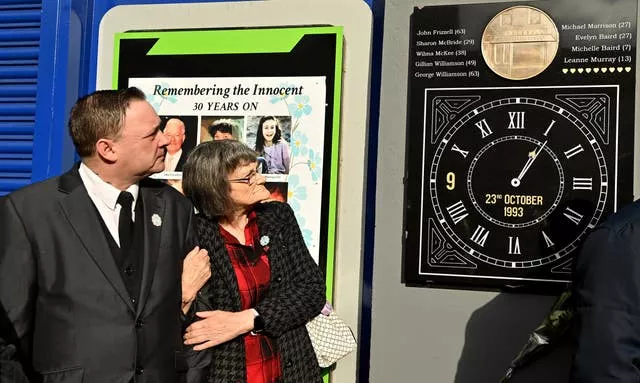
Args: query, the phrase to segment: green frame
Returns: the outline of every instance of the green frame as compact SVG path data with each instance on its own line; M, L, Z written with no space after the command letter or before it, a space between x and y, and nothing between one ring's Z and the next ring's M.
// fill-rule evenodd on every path
M335 229L337 209L337 194L341 97L343 37L343 28L336 26L314 26L310 27L293 27L271 28L202 30L154 31L116 33L114 44L112 87L117 89L120 66L120 41L130 39L157 39L157 41L147 53L148 56L161 55L186 55L276 53L284 53L291 52L304 36L318 34L336 34L335 56L331 134L330 163L323 159L323 166L330 166L328 207L326 236L327 240L326 253L326 276L327 298L332 302L333 294L334 262L335 254ZM323 191L322 199L326 198Z

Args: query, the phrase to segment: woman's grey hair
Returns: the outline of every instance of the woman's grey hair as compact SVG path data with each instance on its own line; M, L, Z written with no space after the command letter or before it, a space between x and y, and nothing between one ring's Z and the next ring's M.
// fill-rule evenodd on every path
M234 210L235 205L230 196L230 184L227 178L237 167L256 161L257 153L239 141L231 140L220 140L201 143L191 151L184 165L182 173L183 178L182 184L185 195L190 199L199 212L208 218L218 218L229 214Z

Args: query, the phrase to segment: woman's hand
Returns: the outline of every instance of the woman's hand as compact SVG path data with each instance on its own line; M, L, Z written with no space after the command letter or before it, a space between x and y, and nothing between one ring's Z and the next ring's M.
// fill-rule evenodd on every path
M207 251L196 246L192 251L188 253L183 262L182 285L182 299L183 311L185 312L193 301L194 301L197 293L204 285L210 277L211 275L210 259Z
M184 337L184 345L197 345L192 349L199 351L224 343L252 330L255 313L251 310L245 310L241 312L215 311L196 312L197 317L204 318L192 324L186 329Z

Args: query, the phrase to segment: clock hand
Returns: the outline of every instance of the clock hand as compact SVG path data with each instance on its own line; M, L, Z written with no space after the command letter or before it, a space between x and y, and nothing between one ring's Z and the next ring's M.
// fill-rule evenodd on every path
M510 184L514 187L518 187L520 184L522 176L525 174L533 160L533 155L531 154L535 152L531 152L528 154L528 158L525 164L517 177L512 179Z
M516 178L512 178L511 183L512 187L517 187L520 185L522 176L525 174L529 167L532 161L532 157L529 156L529 157L523 168L519 174Z
M525 166L520 174L519 173L518 179L521 180L532 165L537 158L537 157L540 152L545 146L547 142L546 140L538 149L533 151L529 153L529 159L525 165Z
M517 177L517 179L521 180L524 175L526 173L533 162L533 157L534 159L535 152L530 152L528 155L528 159L521 171Z
M518 187L520 184L522 179L537 158L538 155L546 145L547 141L545 141L540 147L533 151L529 153L527 162L525 164L519 175L511 180L511 185L514 187Z
M535 160L540 152L544 147L545 146L547 141L545 141L540 148L529 153L529 157L530 159L527 163L518 177L521 181L522 178L526 173L532 165Z

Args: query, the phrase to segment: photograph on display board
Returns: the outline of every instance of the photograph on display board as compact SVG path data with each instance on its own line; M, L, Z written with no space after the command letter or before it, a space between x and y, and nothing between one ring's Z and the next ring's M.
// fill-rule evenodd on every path
M264 174L271 199L288 203L292 209L310 254L324 272L330 288L333 273L339 120L342 61L342 27L292 27L230 30L130 32L115 34L116 55L113 83L114 88L137 87L145 93L149 102L160 116L194 115L196 119L195 126L197 144L218 138L239 140L258 152L258 170ZM269 41L272 51L265 51L260 42ZM235 44L216 44L231 39Z
M287 182L267 182L265 186L266 186L270 193L270 199L282 202L287 202L288 184Z
M290 151L291 127L291 116L268 116L252 116L247 118L247 125L245 143L256 151L261 158L264 159L265 167L262 173L269 174L289 174L291 156Z
M257 152L257 171L265 175L267 184L286 184L287 201L292 207L305 236L310 252L320 262L323 212L320 208L329 176L324 172L332 167L323 159L331 147L326 147L326 78L319 76L300 77L130 77L127 85L137 87L145 93L149 101L161 116L178 116L189 112L198 114L189 118L189 125L194 127L199 117L199 128L186 130L199 133L198 142L210 141L218 134L219 138L236 139ZM153 177L170 180L180 179L181 172L163 172ZM218 108L225 109L223 115L211 115ZM183 93L178 97L165 95ZM174 139L170 145L177 144Z
M470 288L499 288L514 291L557 292L572 282L574 261L590 232L613 213L633 200L635 74L631 63L635 63L636 0L624 0L611 7L604 0L567 0L560 2L541 2L535 6L494 3L416 7L410 17L410 38L403 260L403 282L410 286L460 285ZM607 6L606 15L599 11Z
M244 117L232 116L202 116L200 126L200 142L204 142L213 140L230 139L243 141L244 133Z
M166 148L165 165L165 171L157 174L152 177L159 179L181 179L182 167L191 150L195 147L198 142L198 116L172 115L161 115L161 129L169 142Z

